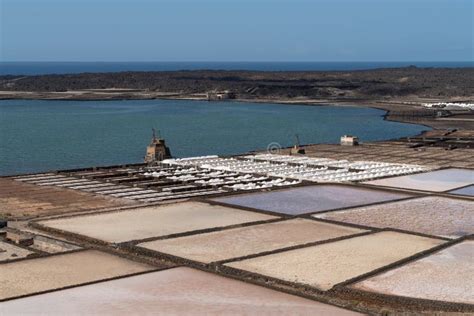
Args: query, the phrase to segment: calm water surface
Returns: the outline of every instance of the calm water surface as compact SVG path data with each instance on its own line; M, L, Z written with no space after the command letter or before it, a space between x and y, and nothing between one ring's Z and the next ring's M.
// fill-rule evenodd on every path
M72 168L141 162L150 139L152 126L160 129L174 156L181 157L214 154L236 154L267 147L268 143L277 142L283 146L293 146L295 134L299 134L301 143L337 142L342 134L356 134L364 141L380 140L414 135L428 128L424 126L384 121L384 111L373 109L353 107L313 106L293 106L270 104L160 100L110 101L66 101L6 100L0 102L0 174L4 175Z

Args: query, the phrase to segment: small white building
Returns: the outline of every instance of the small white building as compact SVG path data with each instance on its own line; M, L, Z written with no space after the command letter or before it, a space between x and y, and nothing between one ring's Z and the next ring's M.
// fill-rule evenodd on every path
M350 135L343 135L340 140L340 145L347 146L354 146L359 145L359 141L358 137Z
M225 91L211 91L207 93L207 97L208 101L222 100L235 99L235 93L232 92L227 90L223 90Z

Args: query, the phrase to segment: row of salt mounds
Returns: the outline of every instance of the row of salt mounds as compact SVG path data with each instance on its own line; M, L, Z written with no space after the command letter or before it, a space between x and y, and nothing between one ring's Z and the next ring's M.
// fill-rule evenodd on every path
M469 110L474 110L474 104L472 103L462 103L444 102L440 102L436 103L427 103L423 104L424 107L431 108L451 108L453 107L471 109Z
M336 160L332 159L268 154L258 154L237 158L220 158L216 156L194 157L196 158L169 160L166 162L173 165L189 166L195 166L212 170L218 170L232 172L260 174L270 176L312 181L319 182L336 182L359 181L374 179L392 176L410 174L430 170L430 169L419 165L368 161L356 161L352 162L345 160Z
M248 190L268 188L294 185L302 181L288 181L283 178L271 179L267 175L257 177L250 174L242 175L233 171L229 168L220 169L218 168L208 168L205 163L211 161L215 162L221 160L215 156L206 156L202 157L196 157L181 159L175 161L167 160L166 163L171 165L185 167L170 171L159 171L145 172L144 175L159 178L163 178L174 181L182 181L200 185L224 186L228 190ZM198 164L205 162L199 168L193 167L197 162Z

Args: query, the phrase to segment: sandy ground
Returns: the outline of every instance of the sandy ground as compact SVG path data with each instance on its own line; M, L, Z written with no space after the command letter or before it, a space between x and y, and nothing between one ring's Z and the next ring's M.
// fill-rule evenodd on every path
M9 315L16 314L47 314L68 315L80 313L86 315L132 315L136 314L147 315L300 315L357 315L359 314L332 306L283 293L189 268L182 267L91 285L2 303L2 312Z
M122 242L185 232L209 228L219 227L256 221L269 220L277 217L253 212L195 202L186 202L154 207L139 208L126 211L108 213L45 221L41 223L49 227L55 228L110 242Z
M4 261L21 258L25 257L33 253L33 252L30 251L26 249L1 241L0 242L0 261Z
M11 218L30 217L66 213L84 210L91 210L99 208L105 208L122 206L137 203L123 199L117 199L99 196L83 192L56 187L44 187L4 178L0 180L0 217Z
M60 255L9 263L0 265L0 278L2 286L0 286L0 299L19 296L88 282L124 275L150 270L154 267L131 261L104 253L92 250Z
M455 189L464 186L471 184L474 184L474 170L457 169L453 168L451 169L447 169L412 175L402 176L370 181L365 183L376 185L387 186L410 189L433 191L437 192Z
M328 224L305 219L294 219L281 222L251 226L172 239L160 240L145 243L138 245L150 249L197 261L207 263L234 258L301 244L334 238L347 235L359 233L364 231L358 229L336 225Z
M361 205L404 198L410 196L405 194L343 186L331 185L319 185L317 186L303 187L271 192L248 194L229 197L217 198L213 200L231 204L294 215L321 211Z
M401 267L376 276L356 284L352 287L363 290L391 295L414 297L423 299L438 300L452 302L474 304L474 240L467 240L429 256Z
M381 232L375 234L309 247L279 253L226 264L228 266L268 276L286 281L302 283L324 290L328 290L337 284L360 275L371 271L438 245L443 242L439 240L393 232Z
M463 195L474 196L474 185L472 185L467 187L466 187L452 191L450 191L450 193L459 195Z
M424 197L415 199L359 208L344 211L332 212L316 215L315 217L368 226L382 228L388 227L450 238L455 238L470 234L474 234L474 202L440 197Z

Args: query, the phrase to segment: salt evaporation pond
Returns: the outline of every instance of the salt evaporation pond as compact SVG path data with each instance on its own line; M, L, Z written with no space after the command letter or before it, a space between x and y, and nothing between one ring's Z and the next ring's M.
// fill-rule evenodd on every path
M297 215L307 213L319 212L329 210L377 203L411 197L407 194L339 185L315 185L288 189L270 192L263 192L222 197L213 199L213 200L229 204L292 215Z
M462 195L474 196L474 185L472 185L452 191L450 191L451 194Z
M11 315L24 315L43 314L70 315L80 313L86 315L131 315L135 314L148 315L278 315L360 315L358 313L310 300L209 273L184 267L179 267L171 269L73 288L2 303L2 312Z
M355 228L319 222L307 219L296 218L291 220L254 225L177 238L156 240L138 245L144 248L169 254L180 257L205 263L222 260L226 260L283 248L360 233L365 231Z
M315 217L336 221L373 227L384 228L390 227L392 228L449 238L457 238L474 233L474 203L471 201L432 196L406 200L402 201L352 209L315 215Z
M0 288L0 300L43 292L86 283L127 275L148 271L154 268L148 265L136 262L94 250L87 250L57 255L8 263L0 265L0 278L2 285Z
M312 286L322 290L328 290L339 283L380 268L420 252L439 245L442 241L435 239L389 231L384 231L369 235L351 238L334 242L271 254L263 256L225 264L231 267L290 282L296 282Z
M394 187L407 189L422 190L438 192L455 189L461 187L472 184L474 183L474 171L467 169L449 168L451 169L446 169L429 172L410 175L380 179L366 182L364 183L375 185Z
M74 233L108 242L123 242L154 237L159 237L205 229L215 228L274 219L279 217L221 206L197 202L185 202L158 206L137 208L115 212L108 212L72 217L47 220L39 223L51 228Z
M474 250L474 240L467 240L447 248L428 256L400 267L372 277L352 286L357 289L389 295L394 295L424 299L470 304L474 304L474 291L472 291L472 277L474 274L474 266L472 262Z

